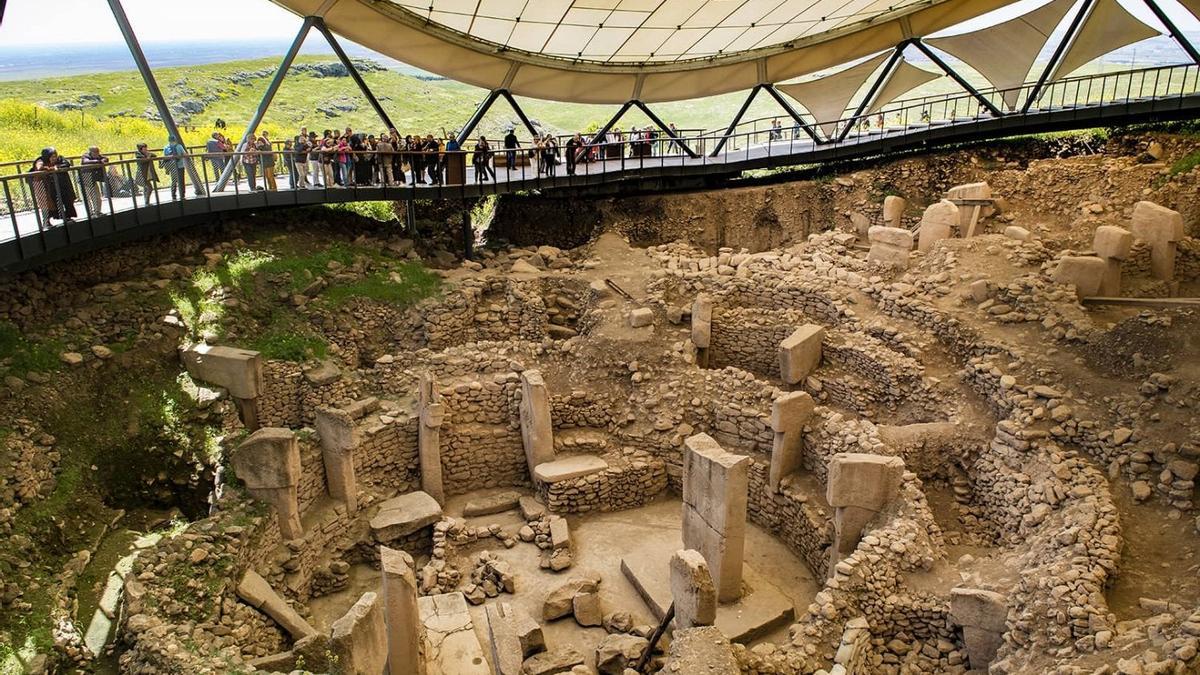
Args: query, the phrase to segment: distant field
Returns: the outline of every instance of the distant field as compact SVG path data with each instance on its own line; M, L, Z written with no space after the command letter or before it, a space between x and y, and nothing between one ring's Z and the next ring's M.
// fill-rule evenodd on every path
M141 140L161 149L166 135L158 123L145 118L156 113L136 70L66 77L4 82L0 92L0 161L31 161L44 146L55 145L63 154L78 154L94 143L107 152L132 151ZM236 137L254 112L277 64L277 59L256 59L198 66L158 69L155 75L170 104L193 112L176 114L188 144L201 143L211 132L218 117L228 123L227 134ZM309 71L289 73L262 124L276 138L293 135L302 124L313 130L350 127L377 133L384 127L349 77L320 77ZM486 92L478 88L446 80L424 80L395 71L377 70L363 75L401 133L452 133L470 117ZM527 114L549 131L560 133L595 129L612 115L617 106L584 105L525 99L520 101ZM746 94L742 92L703 99L653 105L657 115L683 129L721 127L733 116ZM478 131L495 138L517 118L502 100L493 107ZM908 97L956 91L956 85L945 76L911 92ZM782 115L782 111L766 96L760 96L745 119ZM302 67L332 62L329 56L302 56L296 62ZM650 122L634 110L619 124L623 128ZM976 77L967 77L980 87L987 86ZM1111 63L1104 70L1117 69Z

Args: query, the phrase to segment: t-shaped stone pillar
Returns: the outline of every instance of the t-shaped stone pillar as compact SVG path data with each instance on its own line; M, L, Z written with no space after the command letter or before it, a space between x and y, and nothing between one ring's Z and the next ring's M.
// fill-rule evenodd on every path
M904 198L894 195L889 195L884 198L882 206L882 219L885 226L895 228L901 228L903 213L907 206L907 202Z
M180 357L187 371L193 378L225 388L236 403L242 421L247 429L255 430L259 428L257 400L263 389L263 364L259 352L224 346L212 346L205 344L198 344L180 350Z
M930 250L936 242L953 236L954 229L959 221L959 207L948 200L942 200L927 208L923 214L919 229L918 251L925 252Z
M300 477L300 462L298 441L293 431L281 428L264 428L255 432L243 441L232 454L231 465L236 476L243 482L251 496L271 504L277 512L280 531L284 539L295 539L303 535L298 502L298 488Z
M553 432L549 398L544 380L539 370L526 370L521 373L522 397L519 408L522 436L530 477L538 464L554 461Z
M950 613L950 620L962 627L970 668L983 672L987 670L1003 640L1003 635L1006 629L1007 605L1005 597L997 593L980 589L964 588L951 588Z
M1178 212L1148 201L1141 201L1136 204L1133 211L1131 228L1134 237L1149 244L1151 251L1151 268L1154 279L1173 282L1177 243L1184 236L1182 216Z
M445 497L440 448L440 432L445 413L436 381L431 373L425 372L420 375L418 383L418 412L419 416L418 437L419 460L421 475L421 489L432 497L440 504L444 505Z
M1108 225L1098 227L1094 236L1093 248L1097 256L1105 262L1105 273L1099 289L1100 296L1115 297L1120 296L1121 280L1121 264L1129 255L1133 240L1132 234L1123 228Z
M801 466L803 448L802 435L804 426L812 415L815 404L808 392L798 391L782 395L773 402L770 423L775 435L770 458L769 479L769 490L773 493L777 493L783 479Z
M829 571L831 577L837 562L854 551L860 539L864 525L896 498L905 467L903 460L898 457L859 453L840 453L829 459L827 481L827 501L834 509L835 540L832 547Z
M366 592L348 611L331 625L330 650L331 656L336 658L337 672L349 675L378 675L382 673L388 660L385 617L382 605L375 592Z
M1052 277L1056 283L1075 286L1077 297L1081 299L1098 295L1103 284L1107 270L1107 266L1104 260L1098 257L1086 256L1065 256L1059 260L1059 264L1054 271Z
M388 661L388 675L423 675L426 671L423 650L423 637L424 629L418 605L418 590L412 557L406 552L381 546L380 554L387 635Z
M713 625L716 619L717 601L717 594L707 562L701 553L695 550L685 549L674 552L670 562L670 586L675 612L675 630L681 630L698 626Z
M748 475L750 457L728 453L710 436L701 432L686 439L683 460L683 541L685 548L698 550L707 562L716 586L719 602L735 602L741 595L742 569L748 494Z
M692 307L691 318L691 340L696 349L697 365L702 368L707 368L709 364L709 350L711 342L711 336L713 305L712 298L705 294L701 294L696 297Z
M778 350L781 378L785 383L792 385L800 383L812 373L819 365L822 353L822 344L826 333L822 326L814 324L804 324L781 342Z
M914 237L910 231L902 228L873 226L868 230L868 237L870 244L867 261L907 270Z
M330 496L344 502L349 512L353 513L357 511L357 488L354 465L354 451L360 443L353 417L348 412L334 408L321 407L316 410L315 425L320 442L328 489Z

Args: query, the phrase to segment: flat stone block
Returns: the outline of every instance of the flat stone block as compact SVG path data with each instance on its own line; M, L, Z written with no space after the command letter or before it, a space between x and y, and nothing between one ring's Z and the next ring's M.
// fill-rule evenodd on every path
M1131 219L1132 234L1138 239L1147 242L1153 246L1162 243L1180 241L1184 235L1184 228L1181 213L1148 201L1142 201L1135 204Z
M642 307L632 310L629 315L629 320L630 326L635 328L647 326L653 324L653 311L649 308Z
M442 508L433 497L422 491L417 491L396 497L381 503L378 512L370 521L370 526L377 542L390 542L413 533L440 520L442 516Z
M239 444L232 456L231 461L235 474L249 489L274 489L290 487L298 484L300 479L300 463L298 443L294 431L282 428L264 428L256 431Z
M567 520L562 517L555 517L550 523L550 532L552 549L569 548L571 543L569 525Z
M879 243L885 244L908 250L911 250L913 242L913 233L907 229L895 227L872 226L868 232L869 239L872 244Z
M585 662L585 656L576 649L569 647L556 649L531 656L523 664L523 675L555 675L569 672L572 668Z
M515 509L519 506L521 495L514 491L504 491L485 496L477 497L468 501L463 509L463 517L473 517L493 514Z
M600 472L608 468L607 462L599 456L591 455L575 455L539 464L534 468L534 476L537 481L551 484Z
M1129 256L1133 242L1133 234L1124 228L1113 226L1105 225L1097 228L1094 236L1093 249L1099 258L1123 260Z

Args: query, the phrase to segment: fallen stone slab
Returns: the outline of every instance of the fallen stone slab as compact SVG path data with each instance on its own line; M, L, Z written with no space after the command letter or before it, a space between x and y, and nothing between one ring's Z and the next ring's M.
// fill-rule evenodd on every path
M532 496L524 495L519 498L519 506L521 510L522 516L526 521L536 520L546 513L546 509L544 505L540 503Z
M433 497L422 491L417 491L396 497L381 503L378 512L370 521L370 526L376 540L382 543L390 542L413 533L440 520L442 516L442 508Z
M266 580L252 570L247 570L237 587L236 592L243 601L272 618L296 640L316 634L316 630L291 607L282 597L278 595Z
M506 491L472 499L468 501L463 510L463 517L471 517L489 515L515 509L519 507L521 495L514 491Z
M424 643L424 659L429 675L490 675L491 671L486 660L483 648L476 633L467 602L461 592L419 597L418 602L421 618L425 628Z
M608 468L607 462L600 457L593 455L574 455L539 464L534 468L534 476L537 481L551 484L600 472Z
M622 675L627 668L633 668L649 647L649 641L645 638L634 635L617 633L608 635L596 646L596 662L597 670L603 675Z
M554 517L550 524L550 532L552 549L569 549L571 542L569 525L566 519L562 517Z

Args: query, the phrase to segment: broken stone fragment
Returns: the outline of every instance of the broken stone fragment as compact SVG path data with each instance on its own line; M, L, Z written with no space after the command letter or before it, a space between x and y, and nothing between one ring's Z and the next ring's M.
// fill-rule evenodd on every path
M596 662L597 670L603 675L622 675L626 668L634 667L650 645L647 639L633 635L617 633L608 635L596 646Z
M586 572L567 581L550 592L543 603L543 620L548 621L558 619L570 615L573 611L573 601L575 596L582 592L596 592L600 581L599 573Z
M642 307L631 311L629 315L629 323L631 327L637 328L651 325L653 322L653 312L650 308Z

